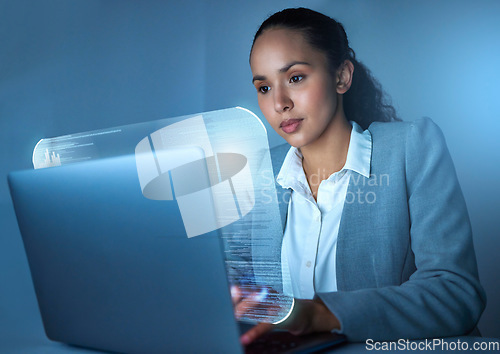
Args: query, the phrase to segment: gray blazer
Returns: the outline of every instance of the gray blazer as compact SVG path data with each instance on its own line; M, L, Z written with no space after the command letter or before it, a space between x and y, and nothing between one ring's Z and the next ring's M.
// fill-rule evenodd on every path
M429 338L468 334L477 324L486 302L485 293L479 282L469 217L453 164L441 130L428 117L411 122L372 123L368 129L372 136L372 154L370 179L354 172L350 180L339 231L336 258L337 292L317 294L341 322L342 331L351 341ZM289 146L285 144L272 149L271 154L275 176L279 171ZM288 191L277 185L281 217L285 226ZM281 240L277 240L267 251L276 257L281 247Z

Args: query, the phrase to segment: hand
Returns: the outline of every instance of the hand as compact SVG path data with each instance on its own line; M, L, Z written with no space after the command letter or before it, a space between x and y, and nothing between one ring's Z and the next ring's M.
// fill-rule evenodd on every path
M318 297L312 300L303 300L295 299L294 307L289 317L284 321L276 325L269 323L259 323L241 336L240 340L243 345L248 345L259 337L275 328L285 329L296 335L301 335L316 332L323 332L330 331L334 329L340 329L340 323L336 317Z
M231 285L231 295L233 303L235 315L236 319L241 319L244 315L249 313L253 309L257 307L264 300L267 295L268 291L266 288L261 288L247 289L247 288L235 285Z
M293 298L279 293L268 287L245 285L233 285L231 288L231 294L233 302L236 320L244 320L256 323L261 322L267 322L271 323L279 321L285 318L289 313L292 307L293 302Z

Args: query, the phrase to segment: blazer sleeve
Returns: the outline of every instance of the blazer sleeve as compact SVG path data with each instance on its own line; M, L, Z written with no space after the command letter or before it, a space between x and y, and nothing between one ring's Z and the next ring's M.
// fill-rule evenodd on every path
M441 131L429 118L423 118L410 124L407 132L406 147L406 181L410 222L410 240L415 259L416 270L407 281L400 285L340 292L317 294L341 322L341 331L352 341L430 338L463 335L474 329L485 306L486 300L484 291L479 282L469 217L453 164Z

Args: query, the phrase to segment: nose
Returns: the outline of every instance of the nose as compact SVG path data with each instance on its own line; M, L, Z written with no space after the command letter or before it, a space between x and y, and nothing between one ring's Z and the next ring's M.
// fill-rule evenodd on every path
M274 93L274 105L275 111L279 113L287 111L292 109L293 107L293 102L286 88L275 88Z

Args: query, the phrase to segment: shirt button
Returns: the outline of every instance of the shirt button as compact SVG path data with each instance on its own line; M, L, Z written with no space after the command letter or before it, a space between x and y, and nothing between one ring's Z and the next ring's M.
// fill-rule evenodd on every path
M312 265L311 261L309 261L306 263L306 267L309 267L307 268L311 267L311 263Z

